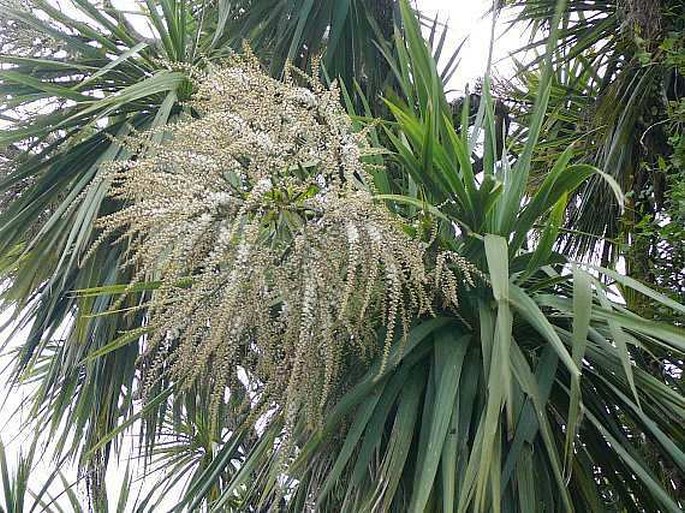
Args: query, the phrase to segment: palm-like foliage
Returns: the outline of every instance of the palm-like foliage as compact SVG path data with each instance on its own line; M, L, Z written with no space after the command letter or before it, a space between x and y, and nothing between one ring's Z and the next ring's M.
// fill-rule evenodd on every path
M101 6L86 0L59 5L39 0L35 2L2 2L2 117L11 124L1 133L5 160L1 186L3 198L0 252L5 279L11 280L3 301L16 307L17 331L30 325L30 334L17 356L16 379L39 371L41 385L35 397L35 412L55 432L67 424L58 441L59 447L91 448L132 412L133 393L136 388L135 363L139 351L134 343L97 359L85 359L122 332L140 326L143 316L101 315L113 305L108 297L75 295L74 290L124 283L130 278L121 268L123 246L104 246L86 263L82 259L95 238L93 224L97 216L117 206L104 197L109 184L100 180L106 162L130 157L119 141L136 130L159 130L190 109L183 104L192 94L190 68L223 59L246 38L278 75L286 59L304 66L327 44L323 58L331 77L367 77L367 87L383 82L385 72L374 65L379 59L373 43L392 26L393 2L199 2L174 0L134 4L139 12L127 13L106 2ZM135 305L144 295L143 291L124 306Z
M107 182L92 182L107 160L132 157L117 141L132 130L160 127L179 116L191 91L187 68L172 64L222 52L245 34L240 15L220 45L197 26L218 27L226 12L172 3L148 14L162 43L129 42L106 27L121 60L109 58L104 41L61 56L24 57L3 81L5 88L25 87L24 102L92 90L90 99L76 98L64 110L41 115L32 135L9 131L10 143L34 144L8 176L6 189L14 194L2 215L8 238L3 255L14 283L7 297L18 302L22 315L36 323L18 358L18 372L31 372L41 383L35 414L53 419L53 432L64 433L62 444L93 458L82 462L101 470L107 460L102 450L138 417L148 419L147 438L159 465L179 472L194 471L177 510L244 511L493 511L679 511L683 506L670 471L685 472L683 386L671 378L681 372L685 343L683 330L646 320L628 311L604 282L613 281L681 314L685 307L607 269L574 263L555 251L571 196L590 178L597 175L615 189L615 182L577 158L572 147L549 162L546 175L532 194L528 185L553 84L552 50L564 5L560 2L549 26L554 27L526 138L516 158L498 156L488 82L475 129L468 132L468 104L462 112L462 130L455 130L451 108L445 100L441 79L407 2L401 2L401 18L390 41L380 46L396 79L386 103L390 116L370 138L387 149L386 170L376 178L377 198L412 232L422 224L435 234L434 244L473 261L489 279L475 286L459 285L459 309L438 308L434 317L414 318L407 340L394 343L384 364L379 358L340 400L326 404L323 424L315 430L303 419L286 419L278 409L262 429L251 430L245 418L233 417L220 427L207 420L208 392L202 385L178 395L170 385L138 407L136 366L144 315L109 313L131 277L119 269L125 246L103 247L81 266L80 259L91 244L93 219L121 207L106 197ZM299 8L291 33L278 24L254 24L253 50L268 63L284 59L282 38L298 39L305 27L318 26L311 2L287 4ZM25 78L27 69L46 60L53 75L69 64L64 76L93 73L85 89L46 77L40 84ZM136 307L154 293L155 283L136 288L119 307ZM477 176L470 156L483 136L483 174ZM97 30L66 21L62 12L49 12L72 30ZM79 51L93 59L97 50L100 60L84 71ZM72 315L63 340L53 341L59 327ZM58 36L77 45L87 34ZM349 110L366 103L345 96ZM241 402L248 390L237 390L230 400ZM125 18L116 18L120 30L131 33ZM168 44L175 52L145 54ZM656 362L665 369L659 377L650 372ZM376 126L368 119L356 119L370 131ZM59 431L63 417L75 428ZM159 70L159 56L172 63ZM283 430L287 423L289 444L283 444ZM22 229L35 226L32 240ZM343 74L348 91L355 85ZM348 67L357 74L364 64Z
M31 447L28 456L19 455L14 473L11 473L8 464L7 452L3 444L0 442L0 477L2 485L2 503L0 503L0 512L5 513L23 513L28 493L28 479L35 449L35 445Z
M400 50L398 66L411 103L390 102L396 122L387 129L399 166L420 184L420 196L381 195L407 217L429 211L440 224L439 241L478 262L489 275L491 284L463 294L458 317L444 312L435 319L418 320L406 346L397 345L384 372L377 366L329 412L325 425L311 436L302 429L302 451L289 470L295 492L286 509L299 512L311 505L320 511L680 511L673 478L644 457L641 444L652 443L660 460L683 470L681 420L685 403L675 384L654 379L644 362L631 360L635 347L673 362L682 357L684 337L679 330L640 319L613 300L600 278L605 276L683 313L683 307L609 270L573 265L553 250L570 194L598 170L570 163L572 153L568 150L555 162L537 193L521 204L530 170L530 159L540 128L546 100L543 95L523 154L513 164L497 161L492 130L485 137L485 174L480 180L473 176L468 134L456 135L437 73L415 30L406 30L407 51ZM275 483L274 474L281 470L270 457L275 432L265 434L259 449L246 460L245 469L262 468L251 491L254 502L265 495L263 483ZM224 491L224 498L248 483L251 473L241 471ZM548 70L541 89L548 92L552 81ZM492 105L485 106L484 117L492 119ZM341 436L341 421L347 426Z
M585 255L595 252L603 262L615 262L619 255L627 256L628 273L679 296L681 292L679 272L672 269L659 270L662 259L669 268L669 258L659 254L662 241L670 232L659 229L673 213L669 193L682 180L680 166L671 162L682 129L674 112L682 95L682 53L684 18L679 2L630 1L624 2L588 2L581 0L568 2L556 55L558 64L542 142L536 154L540 165L534 173L543 175L546 167L569 143L574 142L578 158L609 172L627 194L626 210L622 215L608 188L598 179L588 181L578 192L578 201L569 211L568 226L576 232L565 240L565 251ZM521 11L515 23L531 25L534 37L527 49L543 46L546 21L555 7L554 0L508 2ZM519 87L505 84L503 93L515 100L513 111L523 118L530 114L537 90L539 70L535 65L521 65ZM669 245L671 254L678 253L677 242ZM621 244L633 246L626 253L618 249ZM639 307L638 298L627 297L633 306Z
M49 473L45 464L37 456L35 443L31 445L28 454L20 453L15 459L1 442L0 445L0 513L36 513L40 512L53 513L85 513L92 510L88 505L83 503L76 490L77 483L70 483L60 470L56 469ZM96 506L96 511L100 513L134 511L138 513L146 512L151 513L156 510L150 493L143 497L140 492L136 498L132 493L132 477L127 466L114 504L105 502ZM36 491L31 488L35 483L36 470L42 471L44 481L40 483L41 487Z

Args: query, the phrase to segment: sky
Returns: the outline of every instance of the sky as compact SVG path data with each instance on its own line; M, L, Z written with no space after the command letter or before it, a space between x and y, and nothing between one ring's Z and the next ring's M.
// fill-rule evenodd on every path
M448 86L448 96L458 96L463 94L466 84L472 85L485 73L492 33L492 15L490 11L493 2L486 0L417 0L418 7L426 16L433 20L437 17L438 21L447 25L446 50L442 51L444 56L449 56L463 40L464 44L459 53L459 66ZM510 75L512 68L506 60L510 53L524 44L524 36L518 31L504 31L506 15L497 22L492 55L494 73L504 76Z
M473 85L483 74L486 68L491 37L492 16L486 13L492 4L487 0L417 0L418 8L430 19L438 18L439 22L446 24L448 30L443 55L449 56L460 43L465 40L461 52L457 71L448 85L448 96L458 96L463 93L467 83ZM0 417L0 438L8 447L11 467L16 463L16 457L22 446L26 444L27 437L17 437L22 423L18 419L8 420L9 415L21 402L23 395L15 391L11 392L6 403L2 403L4 396L2 385L7 378L5 366L9 360L0 354L0 404L3 413ZM495 72L506 76L510 69L502 60L508 53L522 44L522 36L512 31L496 39L493 50L493 61L495 65ZM112 468L107 477L110 494L115 495L119 488L125 460L121 468ZM43 461L35 470L35 478L34 487L39 488L41 480L48 476L49 461ZM115 4L119 5L132 0L115 0ZM6 313L0 316L0 326L7 317ZM6 337L6 332L0 335L0 346Z

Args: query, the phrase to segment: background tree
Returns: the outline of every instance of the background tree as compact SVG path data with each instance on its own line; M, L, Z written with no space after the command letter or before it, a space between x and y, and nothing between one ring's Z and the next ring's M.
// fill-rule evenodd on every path
M614 177L626 193L626 210L622 215L608 188L596 178L580 189L577 204L570 209L567 226L576 232L565 241L565 250L575 254L592 255L606 264L624 256L627 274L664 291L682 302L685 264L682 257L682 162L678 156L681 151L683 128L681 111L684 88L683 54L685 15L679 2L644 1L600 2L570 1L565 11L559 46L555 55L558 65L542 143L535 158L540 165L538 174L543 174L546 164L573 142L578 158L604 169ZM541 72L532 65L520 65L520 82L503 84L502 94L511 98L513 111L523 119L530 115ZM520 11L515 23L532 27L532 34L540 34L555 6L555 1L534 1L509 2ZM638 296L625 293L630 305L650 317L668 314ZM542 47L546 39L535 35L527 49Z

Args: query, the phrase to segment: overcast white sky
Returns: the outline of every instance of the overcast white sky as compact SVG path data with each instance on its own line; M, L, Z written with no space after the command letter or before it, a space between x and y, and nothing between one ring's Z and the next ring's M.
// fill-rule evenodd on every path
M492 14L488 13L492 5L492 0L417 0L418 8L433 20L437 14L439 20L446 23L448 27L448 33L444 55L450 55L460 42L467 39L459 54L460 64L449 85L453 95L462 93L467 83L473 85L478 78L482 77L486 69L489 47L491 40ZM512 69L503 59L522 45L523 37L520 32L514 31L504 32L505 25L500 21L497 26L493 52L494 71L506 76Z
M489 0L417 0L418 7L424 14L432 19L437 15L440 21L446 23L449 29L444 55L450 55L462 40L467 40L460 54L460 64L450 84L451 95L459 95L464 89L466 83L474 84L484 73L487 61L490 38L492 18L487 12L491 5ZM0 438L6 443L14 439L14 443L9 443L10 463L16 462L16 455L21 444L22 438L15 438L20 426L18 421L8 422L9 414L21 402L21 397L16 391L12 392L8 402L3 405L2 385L6 378L5 374L0 374L0 403L3 413L0 417ZM513 32L496 41L493 54L495 61L507 56L510 51L521 45L522 39L521 35ZM121 482L123 471L114 468L108 475L108 483L110 494L115 494ZM47 464L36 468L34 488L39 489L41 478L46 475ZM500 73L506 75L508 68L505 63L495 67ZM0 355L0 373L8 360ZM117 5L132 0L116 0ZM0 336L0 345L5 337Z

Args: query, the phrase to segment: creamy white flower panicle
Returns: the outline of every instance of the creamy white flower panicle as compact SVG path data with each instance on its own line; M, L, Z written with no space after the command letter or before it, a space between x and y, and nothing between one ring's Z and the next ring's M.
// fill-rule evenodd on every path
M330 401L338 397L374 356L388 355L391 345L405 337L411 318L432 313L438 289L445 287L442 302L456 304L458 287L477 270L457 255L444 254L427 267L426 246L405 233L400 220L372 196L372 178L363 158L372 152L363 134L353 132L351 121L340 105L338 90L301 77L277 81L266 75L252 57L234 57L226 67L211 69L199 82L192 106L199 117L185 119L172 127L159 148L147 148L146 156L112 169L112 195L123 207L99 220L103 241L113 236L130 241L130 261L139 280L160 279L149 306L149 336L141 363L148 388L163 376L184 387L211 385L213 409L217 413L231 383L236 383L240 367L257 387L262 412L280 407L289 419L302 414L314 425ZM385 338L377 336L384 327ZM426 268L436 267L435 275Z

